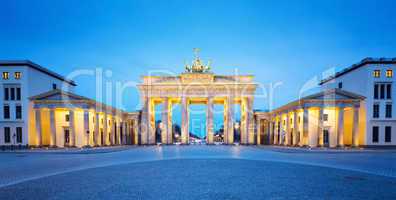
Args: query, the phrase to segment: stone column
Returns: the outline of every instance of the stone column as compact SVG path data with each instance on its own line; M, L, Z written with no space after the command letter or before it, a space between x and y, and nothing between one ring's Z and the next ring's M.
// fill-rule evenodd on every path
M138 145L139 143L139 134L138 123L138 119L135 119L133 122L133 131L134 135L133 135L135 142L134 144Z
M274 130L273 121L271 117L269 120L269 142L270 146L272 144L274 144Z
M284 145L286 145L286 146L291 144L291 138L290 133L291 135L290 131L291 133L290 128L290 114L288 110L286 113L285 130L286 130L285 133L286 133L285 135L286 141Z
M120 129L121 123L119 119L117 113L114 120L115 124L114 125L114 145L119 145L120 143L120 139L121 133Z
M149 121L149 98L145 97L143 97L143 104L141 116L140 130L141 132L141 144L148 144L149 126L150 122Z
M283 113L281 113L280 116L279 123L280 121L279 134L279 145L284 145L284 142L286 141L283 140L284 134L285 131L283 130L285 129L284 126L286 123L286 122L283 118Z
M155 113L155 105L153 100L149 99L148 110L149 121L148 126L148 144L156 144L156 130Z
M308 134L309 136L309 112L308 108L303 108L303 123L302 127L303 131L301 133L301 138L300 136L301 144L300 146L303 146L305 141L304 140L304 139L308 139L309 138ZM308 137L305 137L306 136Z
M168 129L169 121L169 100L166 96L164 99L162 110L162 117L161 138L161 142L164 144L170 144Z
M253 109L253 99L252 97L248 97L247 99L248 117L247 123L248 125L248 144L255 144L255 139L254 135L255 129L255 125Z
M97 145L99 145L99 137L100 133L99 132L101 131L99 131L100 115L97 111L96 113L95 118L95 132L93 138L94 136L94 143L95 147Z
M227 122L227 132L225 133L226 135L226 141L225 139L226 144L233 144L234 140L234 98L235 97L231 96L229 97L228 97L226 101L227 101L227 110L226 114Z
M339 107L338 111L337 122L337 138L338 144L336 144L340 147L343 147L344 145L344 107Z
M319 139L318 139L320 119L320 108L316 107L315 108L311 108L308 113L309 113L309 121L310 119L308 126L308 143L310 147L317 147ZM312 122L311 120L312 118Z
M279 143L279 137L278 135L279 129L278 125L279 121L279 117L277 114L275 117L274 132L274 144L278 145Z
M188 101L187 97L183 96L181 100L182 108L182 131L181 129L182 144L189 144L189 114Z
M114 145L114 125L117 123L114 118L114 115L111 115L111 117L109 127L110 131L109 135L110 145Z
M241 127L240 125L241 133L241 138L240 140L241 144L248 144L248 105L247 98L245 97L243 97L241 101L242 101L241 106Z
M359 107L357 106L353 106L353 117L352 134L352 146L357 147L359 146Z
M70 145L72 146L76 146L76 130L75 113L74 109L70 109L69 113L70 127Z
M42 138L41 121L41 110L39 109L35 109L35 125L37 137L37 146L41 146L42 144Z
M56 124L55 113L55 109L50 109L50 121L51 137L51 143L50 145L54 147L58 146L57 145L56 140L57 142L56 136L57 138L56 131Z
M128 139L127 141L129 135L128 132L127 123L126 121L124 122L123 120L122 125L122 145L125 145L129 143L127 143Z
M109 136L108 129L109 122L108 121L108 116L106 112L104 114L103 133L104 131L103 138L104 141L103 142L104 145L108 145L108 140Z
M207 111L206 113L207 117L206 123L207 135L206 142L209 144L213 144L213 138L214 134L213 125L213 111L214 107L213 102L213 97L209 96L208 98Z
M322 146L324 145L323 128L323 119L324 111L323 113L324 108L323 107L319 107L318 125L318 146Z
M167 108L168 113L167 118L167 143L169 144L173 144L173 125L172 121L173 109L172 101L168 100L168 105L167 103L168 110Z
M118 117L116 113L115 116L115 117L113 121L114 122L113 129L113 144L115 145L119 145L120 129L119 130L120 124L120 120L119 122Z
M84 137L82 138L85 138L85 145L90 145L90 137L91 133L89 127L89 112L88 110L84 110L84 118L83 116L84 123L83 121L84 125Z
M276 133L275 133L276 135L276 144L279 145L281 144L281 115L280 113L277 117L275 125L276 129L275 127Z
M299 143L300 136L297 137L298 129L299 128L298 123L298 111L296 110L294 110L293 115L293 137L292 144L293 146L297 146Z
M116 142L117 145L121 145L122 144L122 140L123 134L124 134L122 128L123 130L123 123L120 117L121 116L117 114L117 123L116 130L117 128L116 133L117 133Z
M258 116L257 118L256 121L255 125L256 123L256 127L257 141L257 145L260 145L261 143L261 135L260 137L261 131L261 120Z

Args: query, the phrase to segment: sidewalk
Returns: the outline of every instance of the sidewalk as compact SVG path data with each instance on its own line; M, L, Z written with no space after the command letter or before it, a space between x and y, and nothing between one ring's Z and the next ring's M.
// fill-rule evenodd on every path
M82 148L34 148L26 149L8 150L0 151L0 153L45 153L64 154L88 154L103 153L107 153L121 151L127 150L132 148L136 148L138 146L128 145L124 145L120 146L108 146L102 147Z
M315 148L307 147L299 147L285 146L269 145L266 145L262 146L254 146L257 148L269 150L278 152L289 153L320 153L372 153L379 152L384 153L382 152L396 153L396 147L394 148L389 148L373 147L365 148L361 147L357 148L349 147L329 148L325 147L313 147Z

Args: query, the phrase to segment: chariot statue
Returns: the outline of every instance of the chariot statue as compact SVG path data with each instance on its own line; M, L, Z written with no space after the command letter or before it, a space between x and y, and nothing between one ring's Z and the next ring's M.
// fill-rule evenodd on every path
M204 65L199 57L199 53L200 49L196 48L193 49L195 56L194 60L193 60L191 65L186 64L185 69L186 67L186 72L191 73L206 73L210 72L211 66L210 68L211 61L209 60L207 65Z

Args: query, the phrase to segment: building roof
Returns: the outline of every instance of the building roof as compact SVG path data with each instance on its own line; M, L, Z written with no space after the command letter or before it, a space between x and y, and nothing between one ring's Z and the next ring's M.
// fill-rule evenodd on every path
M35 63L29 60L0 60L0 66L28 66L41 72L58 79L62 81L64 81L74 86L76 86L76 84L74 81L70 80L59 74L50 70Z
M93 100L86 97L82 96L69 92L64 91L59 89L55 89L30 97L28 98L31 100L90 100L94 101Z
M127 113L124 111L107 105L92 99L82 96L69 92L64 91L59 89L55 89L47 92L41 93L41 94L30 97L28 98L32 101L36 103L52 103L56 102L75 103L81 103L81 102L94 106L103 110L111 110L112 112L116 112Z
M348 73L352 71L368 64L396 64L396 58L370 58L370 57L364 59L358 63L351 65L353 66L348 67L343 70L336 73L335 74L335 75L330 76L320 81L319 85L321 85L334 79Z
M348 91L336 88L326 90L310 95L301 98L291 102L287 104L273 110L270 112L278 112L292 108L304 106L305 103L315 103L324 104L328 103L347 102L358 102L365 99L365 97Z

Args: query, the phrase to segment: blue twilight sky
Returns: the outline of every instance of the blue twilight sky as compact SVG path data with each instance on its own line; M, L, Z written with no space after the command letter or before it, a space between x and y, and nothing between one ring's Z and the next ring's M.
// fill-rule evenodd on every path
M41 1L1 0L0 5L0 59L28 59L64 75L68 75L76 70L100 68L113 71L105 77L104 82L111 82L115 88L116 82L124 83L131 80L133 84L139 83L141 76L152 70L167 70L177 74L184 70L184 62L192 59L192 48L197 47L202 49L201 56L204 60L212 59L213 71L218 74L233 74L236 68L239 74L255 74L255 80L266 87L271 84L281 83L274 91L273 107L279 106L299 97L301 90L303 95L313 90L301 89L306 83L321 79L324 72L341 69L357 62L366 57L396 57L396 1L333 0L307 1L300 0L252 1L221 0L199 1L132 1L103 1L95 0ZM80 76L75 79L78 85L76 93L95 99L95 78L91 76ZM138 91L132 87L123 94L124 103L121 107L129 111L139 109ZM255 109L270 109L268 97L264 94L256 98ZM97 99L109 103L114 102L114 98Z

